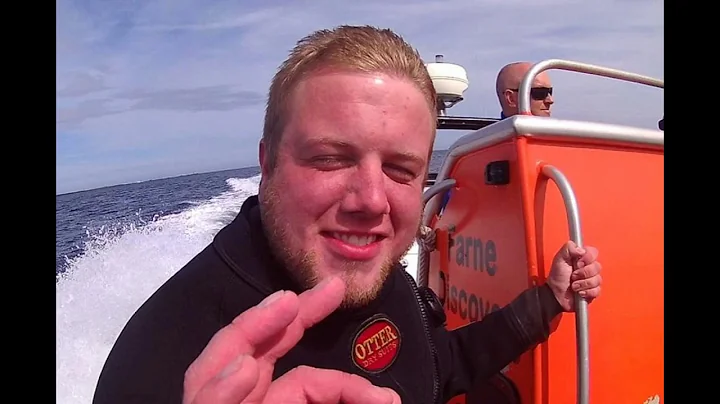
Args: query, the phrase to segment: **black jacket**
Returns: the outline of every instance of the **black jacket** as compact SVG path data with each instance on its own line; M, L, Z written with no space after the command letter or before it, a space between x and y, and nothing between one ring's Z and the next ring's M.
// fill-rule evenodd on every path
M529 289L504 308L488 315L480 321L453 331L447 331L429 301L426 290L419 290L412 278L399 265L390 275L377 300L361 310L337 311L308 331L300 342L277 362L274 377L278 377L299 365L336 369L364 376L377 385L393 388L406 404L428 404L443 403L453 396L468 391L473 381L490 377L536 344L548 338L551 320L562 311L551 291L545 286ZM278 289L299 290L271 255L260 222L256 196L246 201L237 217L217 234L213 242L174 275L149 298L130 319L112 349L101 373L93 400L94 404L131 403L177 404L182 401L184 372L203 349L215 332L227 325L240 313L257 304Z

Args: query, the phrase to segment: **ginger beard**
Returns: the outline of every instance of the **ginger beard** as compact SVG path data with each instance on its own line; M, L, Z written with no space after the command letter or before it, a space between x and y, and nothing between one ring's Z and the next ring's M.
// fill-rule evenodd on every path
M276 203L280 197L280 188L272 175L263 179L260 186L261 191L259 200L262 222L272 253L284 266L294 280L304 289L310 289L323 280L318 276L317 261L314 252L291 248L291 239L288 233L288 228L281 212ZM398 265L400 260L410 249L412 245L412 240L409 241L402 253L396 256L387 257L381 265L377 278L370 287L357 285L354 279L357 272L357 268L364 263L356 261L347 260L343 265L341 277L346 285L345 296L340 307L345 309L363 307L377 298L387 278L394 267ZM420 225L420 216L418 216L417 229Z

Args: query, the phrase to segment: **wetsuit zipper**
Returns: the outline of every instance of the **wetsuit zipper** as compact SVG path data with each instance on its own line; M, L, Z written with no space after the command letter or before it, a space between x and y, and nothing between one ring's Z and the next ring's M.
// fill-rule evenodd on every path
M428 314L427 313L426 305L421 296L417 288L415 281L409 273L403 269L402 270L415 296L420 309L421 317L425 334L430 350L434 365L433 370L433 404L439 404L439 391L440 385L437 353L435 345L430 331Z

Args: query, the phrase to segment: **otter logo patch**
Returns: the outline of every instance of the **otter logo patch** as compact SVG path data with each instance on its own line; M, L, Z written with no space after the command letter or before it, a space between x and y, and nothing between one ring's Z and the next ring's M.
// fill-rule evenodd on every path
M401 336L397 327L390 319L383 315L376 315L362 324L352 343L352 348L351 357L356 366L369 373L379 373L391 366L397 357L401 343Z

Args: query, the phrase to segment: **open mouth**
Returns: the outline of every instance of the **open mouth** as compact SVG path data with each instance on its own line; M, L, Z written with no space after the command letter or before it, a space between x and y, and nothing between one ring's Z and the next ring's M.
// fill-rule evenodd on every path
M387 237L377 234L336 232L323 232L322 234L328 242L329 250L345 259L364 261L374 259L381 251L381 241Z
M351 234L335 232L330 233L331 237L351 245L360 247L368 245L377 241L382 237L377 235L372 234L362 235Z

